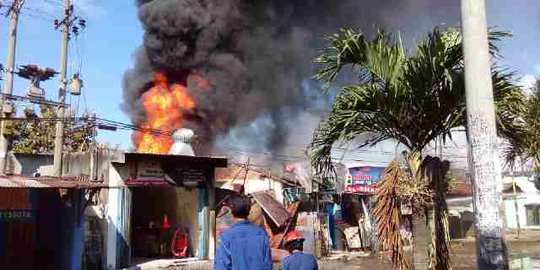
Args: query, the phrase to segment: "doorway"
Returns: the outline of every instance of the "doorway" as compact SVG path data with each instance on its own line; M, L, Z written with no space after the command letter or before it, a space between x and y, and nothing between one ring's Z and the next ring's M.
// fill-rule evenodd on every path
M185 258L197 256L198 232L198 194L196 189L188 189L176 187L132 187L131 235L131 250L134 263L140 263L153 260L160 258ZM178 247L185 245L187 249L179 251ZM185 239L180 242L180 238Z

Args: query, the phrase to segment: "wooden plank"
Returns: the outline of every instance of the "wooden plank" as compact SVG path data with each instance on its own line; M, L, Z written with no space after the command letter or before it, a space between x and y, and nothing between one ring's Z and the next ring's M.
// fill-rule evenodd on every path
M267 214L277 227L280 227L286 224L286 223L291 217L289 213L285 207L273 198L268 194L264 192L257 192L251 194L255 200L262 208Z

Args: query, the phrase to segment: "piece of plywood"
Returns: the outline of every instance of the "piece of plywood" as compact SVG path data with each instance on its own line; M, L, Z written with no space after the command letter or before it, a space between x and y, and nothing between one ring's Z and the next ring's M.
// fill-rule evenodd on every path
M277 227L280 227L286 224L286 223L291 217L289 213L285 207L266 192L257 192L251 194L255 200L262 208L266 214L267 214Z
M358 249L362 247L359 232L359 228L355 226L353 227L349 227L344 229L344 234L346 238L348 247L350 249Z

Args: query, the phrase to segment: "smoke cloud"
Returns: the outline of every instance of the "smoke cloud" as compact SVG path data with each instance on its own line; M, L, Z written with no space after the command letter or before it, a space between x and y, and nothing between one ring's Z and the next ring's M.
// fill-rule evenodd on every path
M125 73L123 86L124 102L122 106L125 112L129 114L133 123L140 124L145 120L141 104L141 96L151 85L154 71L164 71L177 80L186 81L190 92L198 104L193 118L187 119L187 126L193 128L207 146L207 151L225 153L231 152L231 147L247 151L288 154L289 149L299 149L306 146L319 119L327 113L331 99L317 90L320 85L309 81L313 72L312 59L324 45L324 35L333 33L344 27L357 28L370 35L381 27L394 31L399 30L405 44L411 44L436 25L456 26L459 22L459 1L429 0L293 0L289 1L271 0L168 0L136 1L139 8L139 18L145 31L144 42L135 53L134 67ZM210 85L201 87L199 76L207 80ZM345 82L351 82L352 76L340 78Z

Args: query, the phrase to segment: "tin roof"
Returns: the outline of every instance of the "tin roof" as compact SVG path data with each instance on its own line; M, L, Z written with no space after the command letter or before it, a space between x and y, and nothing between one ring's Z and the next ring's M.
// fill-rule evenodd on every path
M247 171L247 176L246 173L245 165L233 164L229 164L229 166L225 168L215 168L216 176L215 174L216 183L220 183L233 182L233 180L240 182L245 178L247 182L252 179L271 179L275 181L279 182L288 186L294 186L295 182L288 178L286 174L270 173L267 171L251 167Z
M245 166L241 166L236 164L231 164L226 168L216 168L216 182L227 182L233 180L237 180L246 178L249 179L263 179L267 177L264 173L258 172L252 169L247 170L247 177L246 174Z
M95 182L85 181L78 177L29 177L17 175L9 175L7 176L0 176L0 188L72 188L76 189L95 188L100 188L107 187L107 184L99 182Z

